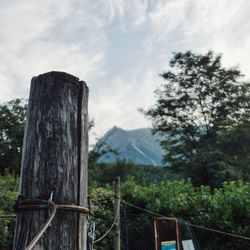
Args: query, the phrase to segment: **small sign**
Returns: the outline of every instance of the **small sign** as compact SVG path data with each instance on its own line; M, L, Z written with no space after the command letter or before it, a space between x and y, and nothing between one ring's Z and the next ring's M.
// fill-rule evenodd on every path
M176 250L176 241L164 241L162 242L161 243L161 250Z
M194 242L190 239L188 240L184 240L182 241L183 249L184 250L195 250L193 243Z

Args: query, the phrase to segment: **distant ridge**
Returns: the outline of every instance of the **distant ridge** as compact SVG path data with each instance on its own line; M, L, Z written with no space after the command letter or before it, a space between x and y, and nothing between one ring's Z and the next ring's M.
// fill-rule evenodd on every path
M99 162L111 163L116 161L125 159L134 162L135 164L152 165L156 166L162 165L162 160L163 152L159 144L160 137L152 134L151 130L148 128L143 128L132 130L125 130L118 127L114 127L105 134L101 140L105 142L104 148L106 144L113 149L116 150L116 154L112 153L106 154L99 159Z

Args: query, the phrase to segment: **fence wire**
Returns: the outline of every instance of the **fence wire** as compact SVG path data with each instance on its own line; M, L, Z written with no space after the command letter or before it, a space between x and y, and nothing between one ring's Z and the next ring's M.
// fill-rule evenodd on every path
M123 246L122 250L155 250L154 239L154 227L153 222L154 216L160 217L168 219L170 218L164 216L136 206L127 202L123 202L123 213L125 213L122 226L123 233L122 237ZM196 250L202 249L203 250L233 250L250 249L250 238L218 230L205 227L190 223L186 220L178 219L180 231L183 239L192 239L194 246Z
M132 204L124 202L121 202L121 209L120 219L121 225L121 250L155 250L154 227L154 218L157 214L159 217L165 217L145 209L139 208ZM204 227L195 225L179 219L180 227L183 238L188 238L197 239L200 247L195 246L195 249L212 250L232 249L236 250L241 249L250 249L250 241L243 238L250 239L246 237L235 238L235 235L226 233L221 231L208 229ZM14 230L14 221L4 220L7 218L3 218L0 221L0 231L3 232L0 236L0 250L10 250L11 246L6 243L10 242L9 237L12 237L12 233ZM114 250L114 231L113 227L102 241L93 248L97 250ZM113 203L111 199L108 205L110 211L109 220L102 216L102 217L97 225L97 231L99 231L99 235L102 235L110 225L114 219L112 216L113 212ZM15 216L6 216L11 220ZM98 214L96 220L98 221Z
M154 237L154 233L153 216L141 211L138 211L137 209L123 205L121 209L121 243L122 241L121 250L154 250L155 248Z

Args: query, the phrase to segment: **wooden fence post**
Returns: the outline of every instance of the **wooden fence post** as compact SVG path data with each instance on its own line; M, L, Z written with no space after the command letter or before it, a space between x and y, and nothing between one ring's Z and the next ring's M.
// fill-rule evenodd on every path
M32 79L28 107L24 139L22 160L20 184L19 194L25 198L39 198L47 201L53 192L53 202L60 204L73 204L83 206L87 206L87 162L88 140L88 116L87 112L88 98L88 88L86 84L75 77L66 73L60 72L50 72L37 76ZM86 225L87 219L86 215L71 211L58 210L50 226L34 248L37 250L70 250L86 250ZM24 250L30 242L44 225L49 215L48 209L26 209L28 210L17 210L17 219L14 240L14 250Z
M116 177L115 182L115 200L114 209L114 213L116 217L115 226L114 246L114 250L119 250L121 249L120 242L120 198L121 200L120 193L120 177Z

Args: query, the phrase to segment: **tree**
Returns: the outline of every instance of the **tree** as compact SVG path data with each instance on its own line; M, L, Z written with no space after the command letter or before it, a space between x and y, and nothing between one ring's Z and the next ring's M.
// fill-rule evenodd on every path
M191 164L194 165L199 162L203 164L203 168L209 165L214 157L216 158L215 168L221 167L225 169L223 158L225 154L217 146L219 137L228 130L235 128L241 124L250 120L250 83L243 81L243 75L237 67L225 68L221 65L221 55L216 55L211 51L203 55L195 54L190 51L183 53L175 53L173 58L170 62L170 70L161 75L165 81L164 85L156 91L157 100L155 105L143 113L152 120L154 131L164 135L164 139L161 143L166 152L164 160L177 169L184 169ZM212 173L208 173L207 178L210 179Z
M16 99L0 105L0 173L3 174L7 169L15 174L19 174L20 167L21 161L21 155L23 140L24 132L25 112L26 114L27 105L20 99Z

